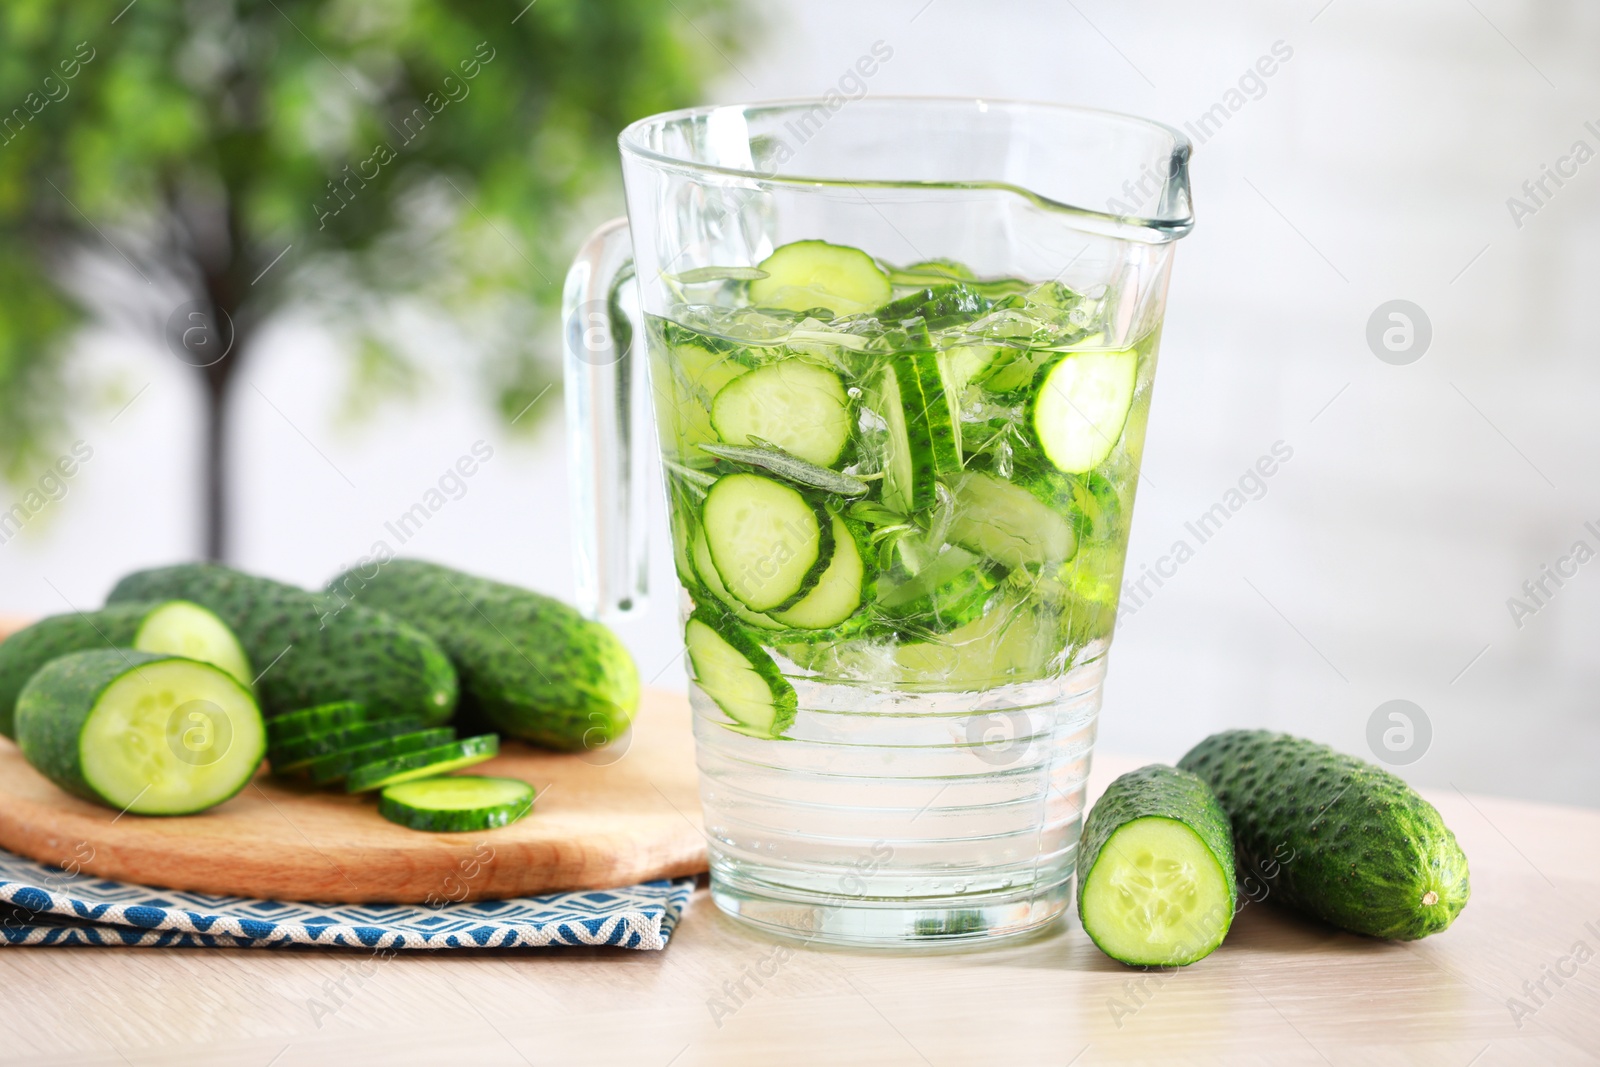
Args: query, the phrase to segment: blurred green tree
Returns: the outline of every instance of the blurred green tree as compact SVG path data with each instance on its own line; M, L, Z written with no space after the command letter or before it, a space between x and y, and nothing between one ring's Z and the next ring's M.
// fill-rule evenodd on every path
M558 300L574 206L615 173L617 130L638 116L694 103L709 76L724 69L746 25L728 0L12 0L0 7L0 470L17 477L51 454L76 395L65 372L72 337L92 317L139 324L160 350L194 366L205 397L201 466L205 553L219 559L228 551L229 395L265 324L287 307L317 311L346 338L357 395L408 384L416 370L393 323L402 300L447 314L492 355L482 368L495 403L508 421L516 418L554 377L537 330Z

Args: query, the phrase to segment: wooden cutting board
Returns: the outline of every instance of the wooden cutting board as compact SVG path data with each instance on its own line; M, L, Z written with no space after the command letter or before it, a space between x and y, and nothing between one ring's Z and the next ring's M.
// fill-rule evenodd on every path
M121 814L67 795L31 768L13 743L0 737L0 846L42 862L78 867L92 875L172 889L293 901L410 903L503 898L571 889L606 888L707 870L688 705L682 695L647 690L631 733L609 748L578 755L557 754L507 741L499 757L474 769L478 773L525 779L539 790L534 812L511 827L470 834L431 834L404 829L379 817L374 799L320 791L260 774L240 795L202 815L163 818ZM11 620L0 618L0 637Z

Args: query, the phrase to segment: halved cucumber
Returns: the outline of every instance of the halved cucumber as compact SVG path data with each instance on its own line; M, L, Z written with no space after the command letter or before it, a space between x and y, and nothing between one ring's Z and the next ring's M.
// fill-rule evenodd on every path
M380 760L354 768L346 777L346 792L351 793L364 792L418 779L435 777L494 758L498 753L499 737L495 734L484 734Z
M316 759L375 741L424 729L429 724L418 718L397 718L361 724L307 736L288 742L269 746L269 760L275 773L294 773Z
M932 350L918 350L898 355L897 364L884 367L879 390L887 429L883 499L886 506L906 514L929 507L935 501L937 477L961 470L959 391L945 379L948 371Z
M839 625L854 615L861 605L866 568L859 545L846 521L836 513L831 518L834 549L830 563L811 592L790 608L775 612L772 618L783 625L801 629L822 630Z
M948 535L951 540L1012 568L1050 563L1056 566L1070 559L1077 549L1077 538L1068 517L1044 504L1026 489L982 472L967 472L946 480L955 500Z
M711 560L727 591L752 611L765 612L794 606L815 586L831 560L834 548L831 524L819 508L794 489L766 477L743 473L724 476L711 486L702 508L702 523Z
M316 734L326 733L378 720L388 716L382 711L354 701L339 701L315 706L268 719L269 744L274 746L300 740Z
M762 307L799 311L825 307L837 317L861 314L876 309L890 300L893 293L887 277L870 256L856 248L831 244L820 240L805 240L782 245L757 266L768 276L749 282L749 296L752 304Z
M1135 350L1067 352L1046 374L1033 401L1030 420L1044 454L1061 472L1082 473L1094 469L1110 455L1121 437L1135 394L1138 355Z
M735 445L751 445L762 439L808 462L827 468L838 461L849 440L851 421L846 391L837 374L800 358L782 360L738 377L716 394L711 410L712 424L722 441Z
M511 778L478 776L452 776L425 779L388 786L380 792L379 813L386 819L412 829L434 832L471 832L503 827L526 816L533 808L536 792L527 782Z
M17 741L26 760L64 790L115 809L143 815L177 815L201 812L235 795L253 776L265 752L266 728L254 698L237 679L213 665L172 655L110 649L72 653L51 661L34 675L17 699Z
M695 683L732 721L732 729L758 737L777 738L793 724L797 711L797 694L769 655L725 616L697 610L686 623L685 641Z
M1235 860L1229 819L1210 787L1194 774L1168 766L1151 765L1121 776L1109 786L1086 819L1080 846L1078 904L1084 931L1111 957L1133 966L1184 965L1205 957L1224 940L1236 908Z
M339 781L355 768L386 759L447 744L455 739L455 731L447 727L439 727L396 735L348 748L316 759L304 765L302 771L313 784L324 785Z
M72 652L130 647L149 652L180 655L218 666L250 689L253 679L250 663L233 632L216 615L186 600L153 600L119 603L95 612L78 612L47 617L15 633L0 644L0 735L13 736L15 700L32 675L53 659Z

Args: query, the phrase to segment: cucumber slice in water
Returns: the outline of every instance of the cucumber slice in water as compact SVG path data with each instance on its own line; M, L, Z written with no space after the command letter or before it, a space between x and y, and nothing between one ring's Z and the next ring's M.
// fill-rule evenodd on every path
M796 490L771 479L750 473L724 476L711 486L702 508L702 523L711 560L726 589L748 609L759 612L788 608L799 602L817 583L830 562L834 547L831 524L824 513Z
M831 561L813 589L793 607L774 613L773 618L783 625L801 629L822 630L839 625L854 615L861 605L866 568L860 548L850 528L843 518L835 514L831 518L834 547Z
M1112 453L1121 437L1135 394L1138 354L1134 350L1069 352L1047 371L1033 402L1030 419L1042 452L1061 472L1084 473L1100 465Z
M711 559L704 532L696 530L691 551L692 560L696 572L707 589L729 611L745 624L765 629L781 629L782 625L766 614L752 611L741 603L727 590Z
M1078 541L1069 518L1043 503L1025 489L983 472L967 472L947 481L955 500L948 534L951 540L1012 568L1028 565L1061 564L1073 557Z
M831 244L820 240L805 240L782 245L757 266L768 276L749 282L749 296L752 304L761 307L798 311L825 307L837 317L861 314L875 309L891 300L892 291L888 278L869 255L856 248Z
M17 701L17 741L26 760L67 792L137 815L180 815L201 812L235 795L253 777L265 751L266 729L254 697L232 676L215 666L171 655L111 649L71 653L51 661L32 677Z
M302 768L304 774L313 784L324 785L342 780L355 768L405 754L445 745L456 739L454 730L446 726L396 735L346 749L313 760Z
M533 809L535 790L527 782L511 778L476 776L452 776L427 779L388 786L380 792L379 813L390 821L412 829L434 832L471 832L503 827L526 816Z
M794 723L797 711L797 694L770 656L736 626L708 612L696 611L686 624L685 641L695 683L732 721L730 728L756 737L777 738Z
M494 758L498 753L499 737L495 734L487 734L467 738L434 747L379 760L354 768L346 777L346 792L351 793L364 792L418 779L435 777Z
M1169 766L1151 765L1119 777L1107 789L1085 821L1080 847L1078 905L1084 930L1108 956L1130 965L1189 965L1207 955L1224 940L1236 908L1235 861L1229 819L1211 789L1196 775Z
M823 468L836 464L849 440L851 421L846 392L837 374L802 359L785 359L739 377L717 393L712 408L712 424L722 441L735 445L754 445L757 439L768 441L793 455Z
M885 505L904 514L927 508L935 502L937 477L961 471L961 451L958 391L946 379L948 368L930 349L900 354L896 365L885 366L880 385L880 394L887 431L883 498Z

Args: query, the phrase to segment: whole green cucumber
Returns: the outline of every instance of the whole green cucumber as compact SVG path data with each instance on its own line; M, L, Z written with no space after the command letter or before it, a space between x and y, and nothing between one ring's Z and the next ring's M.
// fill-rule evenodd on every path
M624 645L605 625L586 619L565 603L518 587L474 576L442 565L411 559L393 559L366 569L354 568L330 581L329 590L345 601L377 608L409 622L433 637L447 652L460 674L463 713L475 713L504 734L558 750L577 751L601 745L623 734L637 709L640 687L636 668Z
M1077 904L1084 930L1104 952L1123 963L1142 966L1182 966L1203 958L1223 942L1238 906L1234 850L1228 816L1207 784L1193 773L1163 765L1150 765L1120 776L1106 789L1087 817L1079 847Z
M210 563L190 563L135 572L118 583L109 596L110 603L170 597L189 599L213 611L235 631L261 674L256 684L267 715L278 715L321 704L352 699L397 716L420 718L433 725L449 720L458 696L457 676L447 656L429 636L400 620L362 605L346 605L331 597Z
M248 687L252 682L251 664L235 635L214 614L193 603L179 600L125 602L94 612L80 612L46 617L0 641L0 734L13 737L16 699L33 674L53 659L72 652L97 649L125 648L179 654L218 666Z
M65 791L123 812L144 815L180 815L201 812L235 795L253 777L265 753L265 726L257 704L245 686L218 667L185 657L120 649L73 652L51 661L32 676L17 700L16 725L18 747L30 764Z
M1466 904L1470 893L1467 859L1436 809L1400 778L1367 762L1312 741L1281 733L1239 730L1213 734L1192 749L1178 763L1208 782L1230 816L1240 870L1258 870L1267 880L1270 898L1349 931L1383 938L1413 941L1447 928Z

